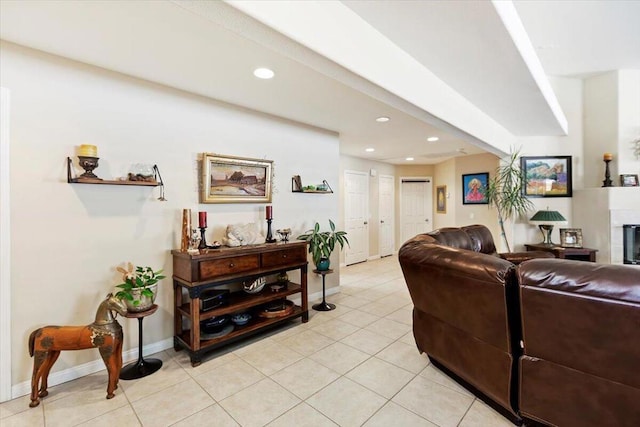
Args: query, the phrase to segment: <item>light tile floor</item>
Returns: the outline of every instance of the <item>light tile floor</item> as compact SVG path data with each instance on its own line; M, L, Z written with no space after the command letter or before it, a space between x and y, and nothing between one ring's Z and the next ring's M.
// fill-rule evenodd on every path
M153 375L134 381L122 381L114 399L106 400L106 372L101 372L50 388L49 394L37 408L28 408L29 397L25 396L0 405L0 426L7 426L171 426L278 426L312 427L333 426L387 427L392 426L456 426L509 427L511 423L430 364L426 355L417 353L411 330L412 305L396 256L342 268L340 292L326 298L338 307L332 312L310 312L310 321L304 325L297 320L280 329L211 353L200 366L192 368L186 353L168 350L152 356L163 360L163 368Z

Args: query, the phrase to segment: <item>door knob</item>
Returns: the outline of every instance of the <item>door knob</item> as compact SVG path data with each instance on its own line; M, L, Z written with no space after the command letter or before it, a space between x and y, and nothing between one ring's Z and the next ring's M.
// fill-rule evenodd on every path
M382 223L384 223L384 220L379 221Z
M365 220L364 225L367 225L369 223L366 221Z

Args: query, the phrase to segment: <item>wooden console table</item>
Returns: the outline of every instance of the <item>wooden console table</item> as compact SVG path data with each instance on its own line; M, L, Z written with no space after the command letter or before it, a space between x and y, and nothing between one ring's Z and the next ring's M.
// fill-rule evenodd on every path
M576 248L556 246L550 246L543 244L526 244L525 247L528 251L545 251L553 253L556 258L595 262L597 249L585 248Z
M303 323L308 321L307 268L307 243L303 241L296 241L235 247L223 247L219 249L205 249L196 254L191 254L173 249L174 315L174 347L176 351L185 349L189 352L192 366L200 365L203 354L224 344L232 342L294 318L301 317ZM301 304L287 314L276 317L261 317L254 313L250 321L245 325L238 327L226 335L210 339L201 339L200 322L214 317L257 310L259 306L282 299L300 293ZM273 292L267 284L261 292L250 294L242 290L229 293L225 304L210 310L202 312L200 297L203 291L225 285L256 280L260 277L300 269L301 284L289 282L285 289Z

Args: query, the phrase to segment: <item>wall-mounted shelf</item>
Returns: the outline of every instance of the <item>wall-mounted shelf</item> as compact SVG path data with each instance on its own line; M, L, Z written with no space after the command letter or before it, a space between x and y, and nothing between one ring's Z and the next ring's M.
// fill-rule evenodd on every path
M297 193L302 193L325 194L330 194L334 192L326 180L323 180L323 185L326 186L327 190L316 190L306 189L302 186L301 181L299 175L295 175L297 176L292 177L292 192Z
M153 181L141 181L119 180L104 180L100 179L76 177L72 177L72 161L70 157L67 157L67 182L75 184L90 184L113 185L145 186L151 187L155 187L162 184L162 181L157 181L158 171L156 166L154 166L154 171L156 171L156 179Z

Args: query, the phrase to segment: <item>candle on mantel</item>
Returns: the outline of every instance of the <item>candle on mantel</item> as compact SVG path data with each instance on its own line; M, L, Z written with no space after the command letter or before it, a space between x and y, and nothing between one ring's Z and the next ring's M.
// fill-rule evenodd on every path
M199 227L202 228L207 228L207 212L202 212L202 211L198 213L199 221Z
M84 145L80 145L78 152L78 156L89 157L97 157L97 147L94 145L82 144Z
M273 215L272 206L266 206L266 219L273 219Z
M613 157L612 153L604 153L603 158L604 161L610 161L614 158Z

